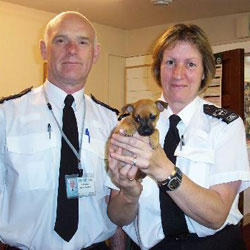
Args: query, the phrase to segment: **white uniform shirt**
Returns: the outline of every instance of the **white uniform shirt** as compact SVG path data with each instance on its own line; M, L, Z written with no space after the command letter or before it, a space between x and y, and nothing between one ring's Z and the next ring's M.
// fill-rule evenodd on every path
M106 154L105 145L112 129L116 123L116 117L115 113L94 102L91 98L85 95L86 105L86 118L84 122L84 130L82 130L83 122L83 89L73 94L75 101L73 105L78 125L79 135L79 144L82 138L81 162L84 168L88 173L94 173L96 196L79 198L79 224L78 229L70 242L63 241L54 230L56 216L58 183L61 149L61 134L52 115L47 106L42 85L23 96L13 100L7 101L0 105L0 236L0 241L22 249L43 250L77 250L107 239L114 233L116 227L107 216L107 207L104 196L109 195L109 189L103 185L106 178ZM62 114L66 93L47 81L44 87L58 122L62 127ZM51 136L48 131L48 124L51 124ZM89 131L89 136L85 135L86 127Z
M204 188L208 188L214 185L233 181L242 180L239 192L250 186L250 172L247 153L244 126L241 117L228 124L203 112L203 106L206 102L198 97L187 106L178 114L182 120L177 127L179 131L180 137L183 135L185 145L181 148L179 143L175 152L177 159L176 164L181 170L186 175L193 181ZM148 176L142 180L143 190L139 199L139 210L137 218L129 225L123 227L127 234L138 244L138 233L142 243L143 249L148 249L160 242L164 237L161 220L161 216L158 185L153 179ZM163 147L166 134L169 128L169 116L173 114L169 107L161 113L157 125L157 127L160 132L160 144ZM202 225L185 215L186 222L190 233L195 233L202 237L214 234L216 231ZM225 224L219 230L228 224L236 224L241 220L242 216L238 209L238 201L239 195L237 195ZM108 178L106 182L106 186L117 189ZM202 206L202 204L197 204L197 206Z

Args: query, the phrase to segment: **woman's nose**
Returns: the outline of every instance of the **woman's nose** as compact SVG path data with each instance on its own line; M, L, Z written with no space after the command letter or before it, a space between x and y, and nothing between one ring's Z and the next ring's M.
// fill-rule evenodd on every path
M173 77L177 79L182 79L184 75L185 71L185 69L184 65L178 64L177 64L175 68L173 73Z

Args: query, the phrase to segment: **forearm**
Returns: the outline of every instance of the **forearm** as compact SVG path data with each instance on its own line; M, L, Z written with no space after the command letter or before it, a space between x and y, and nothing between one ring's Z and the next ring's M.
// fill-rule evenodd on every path
M176 203L183 211L187 215L199 223L205 226L213 229L217 229L221 227L225 221L227 217L236 194L239 186L241 182L234 182L218 185L213 187L209 189L204 188L198 185L193 182L187 177L184 174L181 186L177 190L173 192L169 192L169 194Z
M112 191L108 206L108 215L113 223L117 224L118 226L122 226L130 224L133 221L137 214L138 208L138 202L139 196L137 197L129 197L122 192L124 191L118 191L112 190Z
M125 250L126 248L126 241L127 237L123 230L119 227L118 227L115 233L109 240L110 246L110 250Z

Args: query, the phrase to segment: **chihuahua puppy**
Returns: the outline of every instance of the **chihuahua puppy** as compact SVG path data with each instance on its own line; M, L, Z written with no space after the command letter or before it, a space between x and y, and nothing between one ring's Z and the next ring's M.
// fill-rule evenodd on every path
M149 140L150 146L154 149L158 148L159 142L159 131L155 128L158 120L160 112L167 108L168 104L165 102L157 100L158 101L154 101L150 99L142 99L137 102L125 105L121 110L122 112L118 119L121 120L115 129L113 133L120 133L121 130L125 136L132 136L137 132L142 136L149 136ZM139 171L135 179L140 179L145 177L146 175ZM132 154L126 150L125 155L130 155Z

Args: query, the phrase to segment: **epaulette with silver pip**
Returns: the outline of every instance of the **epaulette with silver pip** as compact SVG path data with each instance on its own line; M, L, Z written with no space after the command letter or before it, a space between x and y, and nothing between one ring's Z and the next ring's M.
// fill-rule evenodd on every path
M0 104L4 103L6 101L18 98L26 94L31 91L31 90L33 87L34 86L30 87L24 90L17 94L11 95L6 97L2 97L0 100Z
M117 116L120 112L119 110L108 105L102 102L97 99L91 94L91 99L96 103L112 111L116 113Z
M223 108L216 107L215 105L204 104L203 109L205 114L209 115L216 118L220 119L228 124L233 121L237 119L240 116L235 113L229 110L227 110Z

